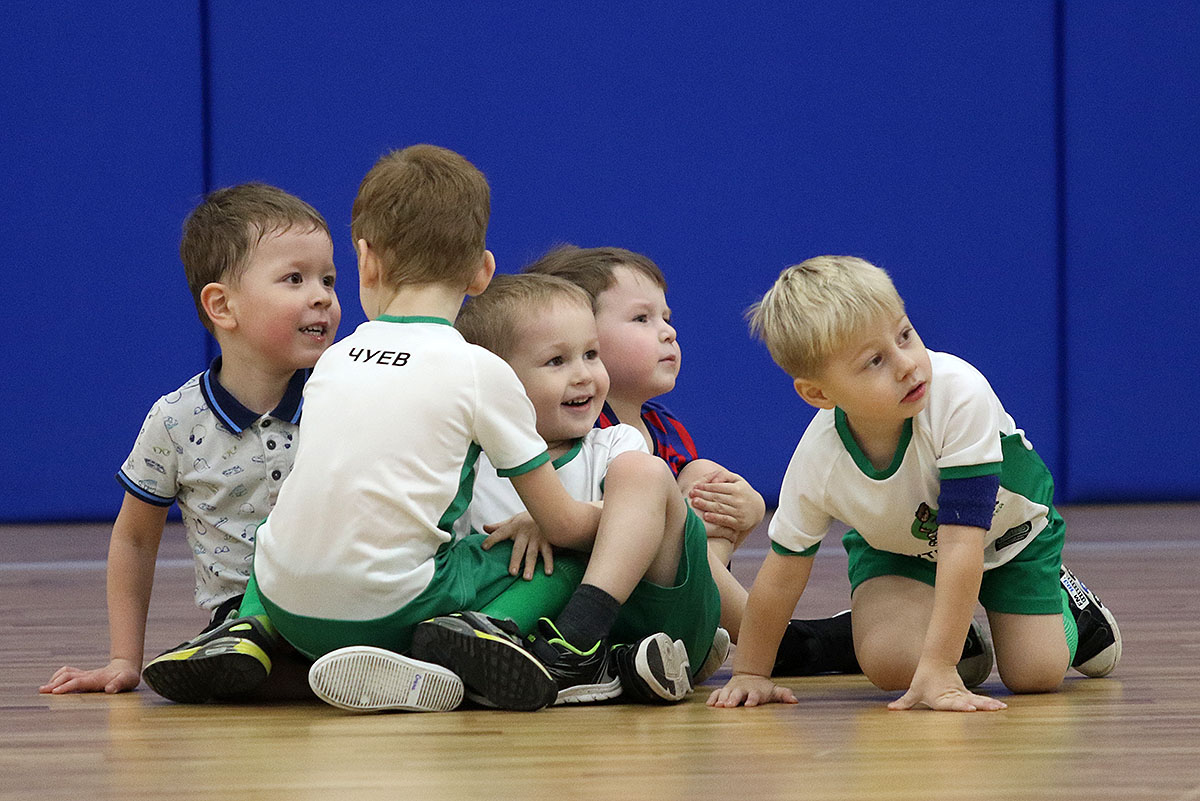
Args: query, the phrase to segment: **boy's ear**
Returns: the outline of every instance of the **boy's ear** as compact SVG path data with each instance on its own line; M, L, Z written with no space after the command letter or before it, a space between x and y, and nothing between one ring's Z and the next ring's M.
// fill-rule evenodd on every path
M491 282L496 270L496 265L493 253L489 250L485 250L483 256L483 260L479 269L466 289L466 294L470 296L474 296L483 292Z
M202 288L200 295L201 306L215 327L227 331L235 329L237 325L237 320L230 302L231 298L228 285L214 281Z
M796 392L806 403L819 409L833 409L837 404L829 398L818 383L802 378L796 378L793 383Z
M355 243L360 286L365 287L373 287L378 285L381 275L381 266L377 255L366 240L360 238Z

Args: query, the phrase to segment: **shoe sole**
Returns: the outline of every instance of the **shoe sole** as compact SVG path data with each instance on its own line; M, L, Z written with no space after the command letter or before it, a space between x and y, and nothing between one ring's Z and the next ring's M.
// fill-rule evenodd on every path
M387 650L368 646L351 646L327 653L314 662L308 673L309 686L323 702L342 709L361 712L394 710L430 712L452 711L462 703L464 692L463 683L457 675L442 666L409 658Z
M250 640L236 637L223 637L195 648L179 650L160 655L145 666L141 676L155 692L166 699L180 703L202 703L216 699L235 699L246 696L264 683L270 673L271 659L264 650Z
M973 689L980 686L990 677L994 663L994 647L985 629L976 621L972 621L971 630L980 643L982 652L959 660L957 670L966 688Z
M1108 609L1097 601L1092 603L1095 609L1101 613L1113 636L1113 642L1094 656L1079 664L1072 666L1080 673L1090 678L1098 678L1106 676L1112 672L1120 661L1122 653L1122 640L1119 628L1114 617Z
M639 642L633 658L634 669L646 688L662 702L678 702L691 693L690 664L684 644L679 640L673 641L664 633L660 632Z
M521 647L507 639L474 628L464 620L453 618L438 618L420 624L416 627L410 652L417 659L443 666L459 676L473 698L488 706L515 711L534 711L554 703L557 689L554 681L541 663Z
M728 631L719 626L714 635L713 642L704 661L691 680L693 686L702 684L716 674L723 666L728 657L731 643Z
M611 682L582 685L577 685L558 691L553 702L554 705L592 703L614 699L622 694L622 687L619 677L614 677Z

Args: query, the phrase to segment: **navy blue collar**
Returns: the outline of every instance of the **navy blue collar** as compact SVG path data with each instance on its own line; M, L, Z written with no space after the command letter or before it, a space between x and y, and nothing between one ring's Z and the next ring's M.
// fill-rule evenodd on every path
M212 412L229 428L235 433L240 433L259 419L261 415L243 406L227 389L223 387L217 378L221 365L221 356L217 356L200 378L200 386L202 393ZM303 386L311 370L303 369L295 372L290 379L280 403L269 414L276 419L294 424L299 422L301 414Z

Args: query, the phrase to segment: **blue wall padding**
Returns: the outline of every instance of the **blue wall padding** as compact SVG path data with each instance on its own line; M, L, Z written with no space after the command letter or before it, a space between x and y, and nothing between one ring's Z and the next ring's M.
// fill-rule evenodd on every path
M12 424L4 445L0 520L104 518L114 514L122 494L112 479L152 401L205 367L205 343L177 262L178 227L210 177L213 187L259 178L296 192L327 215L334 233L345 336L361 321L349 227L350 204L363 173L387 149L429 141L461 151L486 173L494 190L490 244L503 271L514 271L558 242L623 246L649 254L665 271L685 358L678 389L665 400L690 427L703 453L742 473L773 502L791 451L811 415L760 345L749 340L742 314L786 265L823 252L860 254L891 271L928 346L958 353L980 367L1059 479L1060 500L1200 499L1200 443L1188 402L1196 351L1197 153L1200 18L1188 4L1062 6L1049 0L996 9L950 3L867 5L777 2L747 7L712 2L660 7L645 4L295 3L288 7L214 0L192 7L128 2L120 15L61 2L13 12L0 37L4 240L21 324L6 354L0 400Z

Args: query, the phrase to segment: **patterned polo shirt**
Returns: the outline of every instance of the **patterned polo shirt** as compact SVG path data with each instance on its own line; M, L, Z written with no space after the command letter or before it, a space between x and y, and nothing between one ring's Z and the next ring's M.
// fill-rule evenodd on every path
M678 419L663 405L655 401L648 401L642 406L641 415L653 441L653 453L666 461L676 478L686 464L698 458L697 449L688 431ZM606 402L595 425L598 428L606 428L621 423L611 406Z
M197 605L208 610L243 592L251 571L256 528L274 505L281 485L292 469L302 402L302 390L309 370L295 372L278 407L262 416L246 408L216 380L222 363L219 355L207 370L195 376L177 390L161 397L149 412L131 452L116 477L127 493L149 504L165 507L178 503L194 559Z

